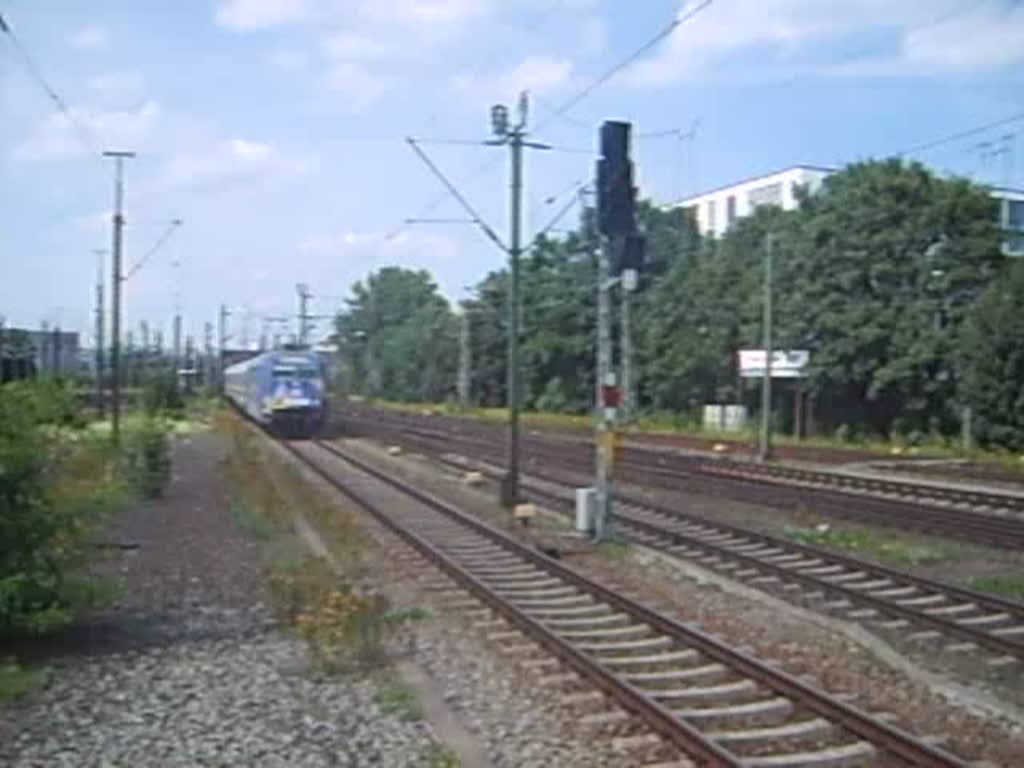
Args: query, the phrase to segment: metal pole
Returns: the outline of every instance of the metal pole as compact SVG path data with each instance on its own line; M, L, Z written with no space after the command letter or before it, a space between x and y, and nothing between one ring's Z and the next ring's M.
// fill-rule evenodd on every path
M102 420L105 416L104 385L104 348L105 344L103 272L104 271L103 256L107 251L103 249L94 249L93 253L98 257L96 291L95 343L96 391L98 418Z
M615 377L612 365L611 306L611 288L610 271L612 240L607 237L601 237L598 258L598 335L596 389L597 422L596 481L596 514L594 524L594 535L597 542L607 540L611 533L614 444L615 410L605 404L604 392L606 387L614 387Z
M112 289L111 336L111 389L112 393L111 410L111 436L115 446L120 440L120 412L121 408L120 377L120 338L122 265L122 241L124 220L123 213L123 159L136 156L133 152L117 151L107 151L102 154L115 160L115 208L113 216L112 257L112 273L111 277Z
M521 233L522 157L524 125L521 121L510 133L508 142L511 150L510 219L510 286L508 316L509 329L507 382L509 411L507 456L507 471L501 487L501 504L506 507L513 507L519 502L519 411L520 407L519 354L519 312Z
M471 363L470 333L469 322L469 311L467 306L463 305L461 314L458 379L457 384L457 393L460 406L464 409L468 408L470 403Z
M223 392L224 384L225 355L225 347L227 339L226 325L229 314L230 314L226 306L222 304L219 311L218 326L218 339L219 361L218 384L221 391Z
M764 462L771 458L771 389L773 349L772 344L772 333L773 311L772 305L773 285L773 236L768 234L765 241L764 272L763 324L765 364L762 386L762 394L761 433L759 459Z
M182 362L182 323L180 313L176 310L173 320L173 365L175 380L177 382L177 372L183 367Z
M622 404L621 402L621 421L628 424L634 416L635 401L633 387L632 362L632 349L630 320L631 308L631 293L626 287L624 283L620 282L621 294L620 337Z

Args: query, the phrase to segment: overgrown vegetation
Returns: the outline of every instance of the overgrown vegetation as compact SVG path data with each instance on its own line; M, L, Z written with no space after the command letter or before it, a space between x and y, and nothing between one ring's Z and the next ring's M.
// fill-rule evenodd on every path
M12 658L0 658L0 703L14 699L40 687L48 675L48 670L44 668L25 668Z
M414 721L422 719L422 712L415 692L396 677L389 677L381 682L377 691L376 701L383 714L396 716L400 719L408 721Z
M94 536L112 512L127 502L131 490L121 481L116 470L118 457L108 441L77 427L81 424L70 388L56 381L26 380L0 386L0 636L42 634L66 626L79 611L97 604L110 595L110 588L86 577L83 570L91 555Z
M695 426L703 403L734 402L758 410L758 384L738 377L736 353L739 348L760 346L763 257L766 234L775 237L776 347L809 349L811 362L805 382L817 433L844 441L894 439L911 444L956 439L962 406L975 407L981 441L1017 450L1024 445L1024 344L1024 264L1012 269L1001 252L995 205L985 189L962 179L941 179L918 164L891 160L856 163L828 177L821 192L804 198L799 210L787 212L768 206L735 223L723 238L701 238L687 215L641 203L639 217L649 241L649 263L634 299L635 374L641 410L675 426ZM452 396L456 380L458 320L426 273L386 268L357 286L350 307L338 317L336 327L346 390L393 400L441 402ZM541 239L522 261L522 399L528 409L583 414L592 405L595 311L595 261L582 223L562 239ZM508 272L502 268L485 277L461 308L468 320L472 360L472 403L479 406L502 406L505 401ZM790 429L793 381L780 381L774 392L779 429Z
M387 645L407 622L429 618L429 613L417 608L394 609L385 597L366 585L363 555L367 541L354 516L327 501L290 467L266 454L258 439L233 414L223 413L218 418L218 427L230 434L233 445L226 469L234 496L232 507L237 520L264 541L267 559L266 580L272 602L280 616L307 640L315 667L324 674L346 673L383 667L388 663ZM295 509L315 528L329 551L328 557L310 554L293 530Z
M822 524L812 528L786 527L783 531L784 535L796 541L807 544L821 546L868 556L880 561L902 565L920 565L955 558L961 553L963 545L950 541L923 541L919 538L894 532L878 533L863 529L834 527L829 524Z
M1012 598L1024 599L1024 573L1018 572L975 576L969 580L969 586L978 590L990 592Z

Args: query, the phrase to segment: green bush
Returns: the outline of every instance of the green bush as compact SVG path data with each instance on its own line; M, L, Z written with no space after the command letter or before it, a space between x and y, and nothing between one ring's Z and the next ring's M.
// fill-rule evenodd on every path
M159 418L147 417L127 435L125 446L125 459L130 477L135 488L144 498L155 498L161 496L169 483L171 474L171 461L167 427Z
M79 421L69 389L51 382L27 381L0 385L0 635L43 633L68 623L78 610L98 601L101 592L82 576L92 535L109 510L124 500L123 493L113 478L113 454L107 441L62 426Z
M167 371L161 371L153 374L145 383L143 390L143 408L146 414L152 417L167 416L177 419L183 418L185 412L184 401L177 385L177 381L173 372Z

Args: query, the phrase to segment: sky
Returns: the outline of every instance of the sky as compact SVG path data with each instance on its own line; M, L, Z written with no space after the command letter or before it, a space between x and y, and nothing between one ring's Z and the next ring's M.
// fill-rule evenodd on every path
M576 223L571 199L592 174L598 125L607 118L634 123L634 157L641 194L660 204L722 184L799 163L835 166L858 160L890 156L972 128L1014 117L1015 121L909 155L944 173L964 175L980 182L1024 186L1024 1L1014 0L717 0L707 3L658 0L183 0L168 4L119 0L2 0L0 10L22 48L0 34L0 313L11 326L61 325L90 339L99 249L110 249L114 167L101 150L136 151L125 165L125 270L130 270L164 235L175 218L183 222L124 284L124 327L137 332L141 320L169 334L175 307L181 308L186 332L199 337L222 303L231 308L234 339L257 338L263 317L296 313L296 282L313 291L312 312L327 316L342 304L352 284L385 264L430 269L446 297L456 300L507 257L474 226L404 139L412 137L503 239L508 231L508 150L479 143L490 138L490 107L498 102L515 108L520 91L528 90L530 137L553 147L526 154L525 226L528 237L570 206L553 231ZM686 19L611 78L602 77L679 19ZM22 55L23 50L68 111L59 110ZM408 218L443 220L406 224Z

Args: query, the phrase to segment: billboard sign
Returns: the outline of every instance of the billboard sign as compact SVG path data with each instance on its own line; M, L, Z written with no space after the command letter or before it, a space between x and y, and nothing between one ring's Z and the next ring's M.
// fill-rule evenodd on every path
M771 368L771 378L799 378L804 375L804 371L809 361L809 350L773 350ZM765 370L766 360L765 350L742 350L738 351L740 373L741 377L750 378L763 378Z

